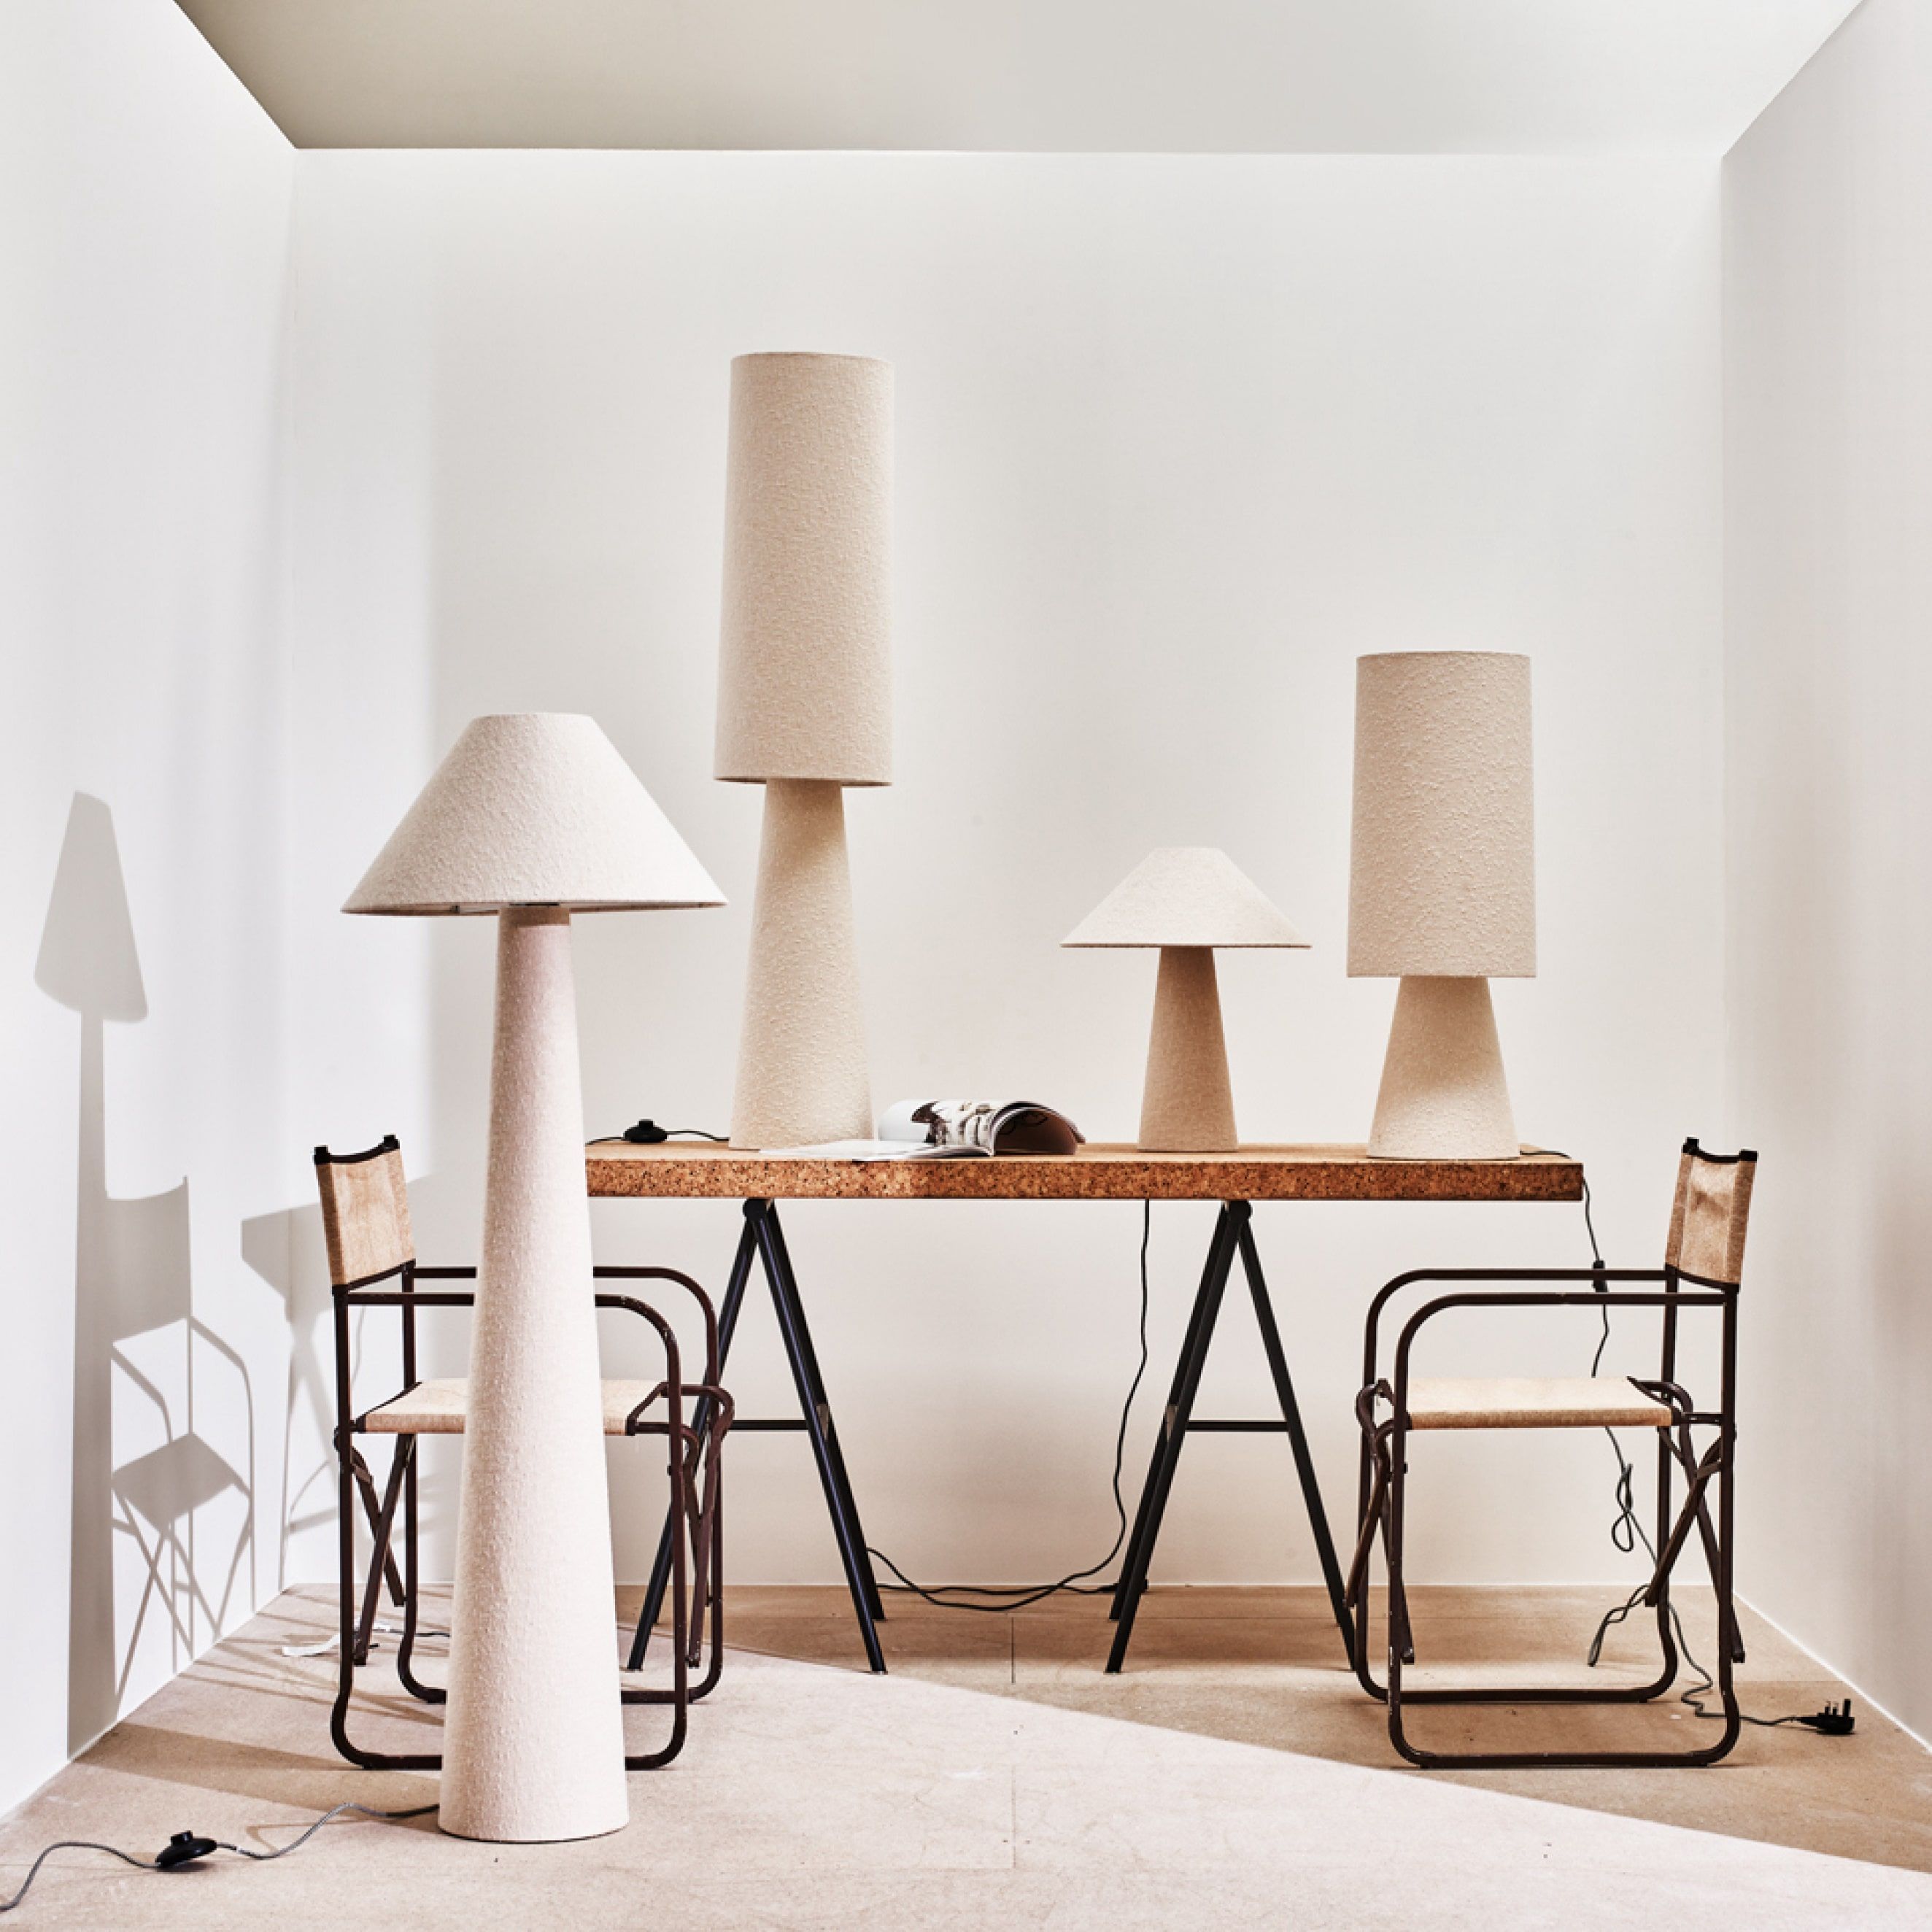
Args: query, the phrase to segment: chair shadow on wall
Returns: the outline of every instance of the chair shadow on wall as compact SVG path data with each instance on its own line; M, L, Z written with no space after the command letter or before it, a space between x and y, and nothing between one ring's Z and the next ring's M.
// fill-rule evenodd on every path
M251 1216L242 1224L241 1252L245 1264L282 1297L290 1330L290 1368L284 1412L281 1493L278 1517L277 1588L286 1588L290 1580L291 1542L306 1531L334 1528L336 1511L332 1445L334 1428L330 1286L325 1261L319 1208L303 1206ZM298 1430L304 1423L313 1439L300 1448L308 1466L297 1477Z
M71 806L35 969L35 985L80 1018L73 1388L68 1737L70 1750L83 1749L118 1716L151 1618L165 1622L170 1666L178 1669L224 1628L254 1541L255 1430L252 1384L242 1358L194 1312L189 1181L152 1196L116 1198L106 1180L106 1024L141 1022L148 1010L111 812L101 800L77 793ZM246 1474L236 1468L196 1430L197 1369L207 1355L239 1388L246 1421ZM204 1511L231 1492L241 1503L240 1526L212 1553L197 1547ZM139 1594L122 1630L119 1549L134 1556ZM117 1435L152 1445L117 1462Z

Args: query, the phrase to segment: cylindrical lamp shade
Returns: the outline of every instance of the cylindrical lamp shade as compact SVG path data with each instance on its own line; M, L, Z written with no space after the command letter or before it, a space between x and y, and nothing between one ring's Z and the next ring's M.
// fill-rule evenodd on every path
M890 574L893 371L886 362L847 356L778 352L740 356L732 363L716 776L749 782L784 778L879 785L891 782Z
M1377 654L1358 659L1348 970L1351 976L1532 976L1536 973L1530 669L1527 656L1507 653L1444 652Z

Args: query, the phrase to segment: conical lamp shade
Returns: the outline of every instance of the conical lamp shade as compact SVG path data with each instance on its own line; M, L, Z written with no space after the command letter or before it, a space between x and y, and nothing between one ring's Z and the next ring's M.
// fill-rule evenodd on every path
M344 906L345 913L423 915L494 914L514 907L558 907L576 911L722 906L724 897L592 718L568 713L482 716L467 726Z
M1155 849L1061 944L1068 946L1306 947L1307 944L1254 884L1217 848L1172 848Z

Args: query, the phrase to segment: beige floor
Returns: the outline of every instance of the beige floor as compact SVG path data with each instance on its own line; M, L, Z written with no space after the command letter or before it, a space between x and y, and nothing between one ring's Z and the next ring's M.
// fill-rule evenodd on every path
M1191 1588L1150 1592L1140 1615L1126 1670L1110 1679L1101 1670L1112 1636L1103 1599L1060 1596L1009 1616L942 1611L898 1592L889 1593L883 1642L892 1671L1082 1712L1370 1767L1397 1767L1381 1706L1372 1704L1342 1667L1325 1597L1319 1589ZM1414 1773L1574 1805L1932 1872L1932 1758L1907 1734L1866 1706L1850 1738L1828 1738L1800 1727L1746 1728L1731 1756L1710 1770ZM1414 1592L1418 1682L1588 1681L1580 1659L1609 1592L1543 1588L1519 1593L1428 1587ZM1609 1748L1685 1748L1685 1731L1707 1728L1672 1700L1644 1708L1412 1712L1409 1729L1415 1742L1443 1748L1497 1742L1549 1748L1582 1734ZM729 1642L770 1654L861 1670L863 1662L843 1591L746 1588L734 1592L727 1608ZM1813 1711L1848 1694L1808 1656L1748 1610L1742 1612L1748 1661L1738 1673L1742 1708L1762 1715ZM1608 1644L1597 1676L1640 1680L1654 1673L1655 1631L1632 1620ZM1684 1591L1679 1598L1694 1648L1710 1624L1708 1594Z
M676 1766L632 1780L633 1825L616 1837L563 1846L483 1846L443 1838L430 1823L338 1822L287 1862L249 1869L230 1858L175 1874L136 1874L80 1852L59 1855L14 1923L119 1929L393 1925L414 1928L691 1927L1052 1928L1641 1927L1681 1920L1763 1929L1932 1926L1932 1880L1898 1868L1931 1862L1932 1780L1910 1740L1869 1718L1846 1744L1780 1732L1748 1736L1732 1767L1700 1774L1550 1774L1508 1780L1534 1798L1385 1767L1379 1724L1328 1656L1318 1605L1301 1592L1172 1591L1150 1598L1130 1672L1100 1678L1104 1606L1077 1599L1009 1618L970 1618L892 1603L887 1679L852 1670L856 1646L836 1593L740 1590L731 1606L739 1648ZM0 1892L16 1883L33 1847L69 1835L151 1847L183 1826L265 1849L345 1796L392 1808L433 1800L433 1778L355 1772L332 1755L325 1730L332 1662L280 1654L327 1627L325 1603L312 1593L287 1596L122 1723L0 1827ZM1426 1598L1440 1658L1470 1657L1504 1628L1487 1598L1450 1592ZM428 1742L435 1720L372 1678L358 1724L389 1748ZM1813 1701L1828 1688L1754 1630L1753 1702ZM1586 1600L1542 1592L1511 1632L1561 1658ZM1856 1852L1858 1863L1754 1838ZM656 1714L632 1713L640 1742Z

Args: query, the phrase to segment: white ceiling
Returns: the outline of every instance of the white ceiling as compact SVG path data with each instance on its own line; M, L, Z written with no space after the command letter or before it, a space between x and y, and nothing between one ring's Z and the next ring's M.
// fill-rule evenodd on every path
M1856 0L179 0L179 4L298 146L828 148L1087 152L1724 152L1849 13Z

